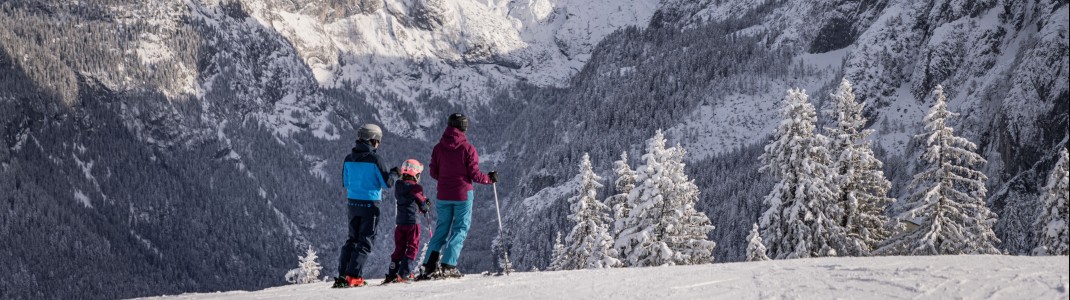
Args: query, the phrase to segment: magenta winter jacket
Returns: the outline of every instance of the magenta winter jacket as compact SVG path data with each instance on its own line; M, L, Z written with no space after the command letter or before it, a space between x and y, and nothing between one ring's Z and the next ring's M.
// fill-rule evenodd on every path
M447 127L439 143L434 147L429 166L430 176L438 181L438 200L466 201L468 197L467 193L473 189L472 182L484 184L491 184L491 179L478 168L478 154L475 148L468 142L464 133L455 127Z

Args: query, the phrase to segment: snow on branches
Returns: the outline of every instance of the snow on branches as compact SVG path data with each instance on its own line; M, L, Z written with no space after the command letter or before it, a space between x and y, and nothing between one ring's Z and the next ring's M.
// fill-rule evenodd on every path
M759 228L757 224L753 224L752 229L747 239L748 241L746 261L766 261L771 259L767 255L767 250L762 241L762 238L760 237Z
M693 208L699 196L698 188L687 176L684 172L683 156L687 153L680 147L666 148L666 141L662 132L658 130L653 138L649 139L643 159L646 163L637 170L635 180L636 185L628 195L627 201L632 207L627 217L621 221L622 227L615 246L625 259L626 266L656 266L712 263L712 252L716 244L708 240L708 234L713 228L707 216Z
M565 246L561 243L561 233L557 231L555 238L552 256L551 257L551 262L547 269L551 271L559 271L564 270L564 266L568 258Z
M769 255L777 259L786 259L831 256L837 256L846 243L846 231L840 223L843 218L843 209L836 203L838 192L835 183L825 137L815 133L816 113L805 92L798 89L790 89L780 113L783 118L771 143L765 147L765 152L760 158L763 164L761 170L772 174L780 180L764 199L764 203L768 208L760 218L760 225L766 238Z
M305 256L299 258L299 267L291 270L284 276L287 282L295 284L303 284L319 282L320 281L319 276L322 268L316 260L318 259L317 253L310 245L307 250Z
M847 79L843 79L837 91L831 95L835 107L833 119L837 122L835 126L826 129L831 140L829 145L835 184L838 189L836 200L843 209L843 216L839 223L847 232L847 241L841 255L850 256L868 256L879 244L891 235L886 226L888 222L885 212L893 199L886 196L892 185L883 173L883 164L875 155L867 138L872 134L873 130L864 130L867 120L863 115L864 104L856 101L852 85Z
M628 200L628 196L635 187L636 181L636 172L629 166L627 152L622 152L619 160L614 163L614 172L616 176L614 187L616 194L611 196L606 199L606 205L611 209L613 219L612 234L617 238L625 225L623 221L628 218L632 205Z
M992 229L997 216L985 206L987 176L974 168L985 163L985 159L974 152L977 148L976 144L954 134L954 129L947 124L948 119L958 115L949 111L942 85L934 89L935 104L924 118L925 131L915 137L926 147L918 167L920 171L914 177L910 185L911 193L904 204L905 211L897 217L901 225L905 225L904 232L889 239L879 251L886 254L919 255L975 254L1000 254L996 246L1000 242Z
M579 168L580 173L572 180L579 181L579 192L569 200L572 213L568 217L575 224L565 240L565 250L567 254L560 263L560 268L567 270L578 269L590 269L617 267L622 264L617 258L617 251L613 247L613 238L609 232L609 223L608 208L597 197L597 191L604 186L598 182L603 179L594 173L588 154L584 153Z
M1068 197L1070 197L1070 184L1068 180L1070 176L1070 164L1067 151L1064 147L1060 153L1060 159L1050 174L1041 198L1041 211L1035 225L1038 231L1039 244L1034 253L1038 255L1070 255L1070 245L1068 245L1068 223L1070 223L1070 214L1068 214Z

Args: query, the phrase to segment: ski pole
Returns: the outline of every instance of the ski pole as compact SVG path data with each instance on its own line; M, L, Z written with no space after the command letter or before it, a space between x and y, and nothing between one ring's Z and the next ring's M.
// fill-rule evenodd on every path
M492 183L493 191L495 200L497 216L499 228L499 235L501 238L502 248L504 259L504 264L503 268L506 275L510 275L510 270L511 264L509 261L507 250L505 243L499 203L498 196L496 188L496 183Z
M428 211L422 214L425 216L425 225L427 226L429 233L429 239L432 238L433 238L433 232L434 228L430 225L430 219Z

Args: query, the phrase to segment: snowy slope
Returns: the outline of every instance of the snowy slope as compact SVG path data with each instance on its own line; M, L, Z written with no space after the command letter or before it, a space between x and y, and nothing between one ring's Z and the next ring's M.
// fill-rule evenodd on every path
M508 277L487 277L472 275L458 281L442 281L340 290L329 289L327 283L287 286L252 292L233 292L210 294L193 294L156 299L406 299L425 298L450 299L796 299L1065 299L1070 295L1067 270L1070 265L1065 257L953 256L938 257L894 257L813 259L671 267L516 273Z

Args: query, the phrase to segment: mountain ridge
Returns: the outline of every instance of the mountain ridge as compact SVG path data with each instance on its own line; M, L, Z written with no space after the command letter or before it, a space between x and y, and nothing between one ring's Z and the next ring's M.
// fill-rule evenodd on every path
M804 86L821 110L832 86L845 76L854 82L876 132L876 149L898 194L909 180L916 149L912 138L931 87L941 82L949 91L952 109L963 114L953 125L979 146L989 163L990 206L1002 217L996 229L1010 254L1029 253L1035 197L1059 147L1067 147L1067 1L983 1L976 4L951 1L666 1L614 11L610 1L465 1L504 26L492 29L513 34L484 47L468 45L458 10L413 9L442 1L224 1L164 0L57 3L11 0L0 5L0 24L13 30L0 32L0 140L0 189L14 192L0 197L0 234L12 242L0 249L10 261L0 262L0 272L18 275L0 279L0 298L90 296L105 298L279 285L297 254L311 245L330 258L344 236L335 166L351 145L355 128L368 121L382 124L387 131L382 153L389 162L427 155L450 112L463 111L472 118L471 136L487 169L498 169L505 179L500 187L510 245L521 269L546 266L553 232L565 230L562 199L540 198L537 206L523 200L568 180L581 153L588 152L601 175L623 150L637 158L639 144L660 127L690 152L688 172L704 192L697 206L714 220L717 262L740 260L745 237L771 184L757 169L757 158L784 89ZM473 231L460 267L468 273L494 269L491 239L498 235L489 188L477 187ZM408 52L386 47L360 54L359 45L389 45L397 33L430 36L436 26L459 26L433 50L417 48L433 60L379 54ZM93 279L43 291L42 284L89 277ZM581 23L594 15L606 26L587 30ZM375 254L389 253L388 238L378 239ZM522 43L538 45L517 51L502 50ZM375 29L354 34L343 29L364 26ZM368 272L386 271L383 263Z

